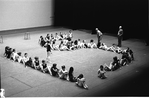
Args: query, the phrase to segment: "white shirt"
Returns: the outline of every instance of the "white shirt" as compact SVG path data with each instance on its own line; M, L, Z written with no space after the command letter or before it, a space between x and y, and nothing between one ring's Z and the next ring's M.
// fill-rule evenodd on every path
M29 60L29 57L23 57L23 61L26 62Z
M81 80L79 77L77 81L79 86L83 86L85 82L85 78L81 78Z
M101 31L97 30L97 36L101 36L102 35Z
M123 34L123 29L119 29L118 34L118 36L122 36Z

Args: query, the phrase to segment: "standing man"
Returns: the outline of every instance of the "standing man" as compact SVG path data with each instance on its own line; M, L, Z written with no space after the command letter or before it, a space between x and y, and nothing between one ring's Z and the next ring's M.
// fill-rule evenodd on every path
M123 31L122 26L119 26L118 37L118 46L121 47L122 45L122 41Z
M97 47L100 47L100 43L102 42L100 42L102 38L102 33L99 29L98 31L98 28L96 28L97 38L98 38Z

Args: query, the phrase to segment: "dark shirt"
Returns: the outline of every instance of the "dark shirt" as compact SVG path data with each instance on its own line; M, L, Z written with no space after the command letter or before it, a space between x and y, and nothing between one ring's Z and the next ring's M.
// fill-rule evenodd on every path
M47 51L51 51L51 45L47 44Z
M35 65L38 66L39 65L39 61L34 61Z
M52 75L55 76L56 76L58 72L56 71L59 69L55 68L52 67L51 70Z
M118 33L118 35L120 38L123 34L123 30L121 28Z
M69 72L68 76L69 74L69 81L73 81L72 82L74 81L74 77L72 72Z
M7 53L7 58L10 58L12 53L11 49L10 51L9 49Z
M47 66L47 64L42 64L44 70Z
M77 39L76 41L75 39L74 44L77 45L78 43Z

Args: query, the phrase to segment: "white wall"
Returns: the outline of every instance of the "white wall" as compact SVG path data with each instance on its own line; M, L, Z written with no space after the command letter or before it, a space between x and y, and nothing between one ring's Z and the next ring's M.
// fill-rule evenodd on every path
M0 0L0 31L7 30L19 29L26 28L36 27L47 26L52 25L52 20L51 18L53 14L52 0Z

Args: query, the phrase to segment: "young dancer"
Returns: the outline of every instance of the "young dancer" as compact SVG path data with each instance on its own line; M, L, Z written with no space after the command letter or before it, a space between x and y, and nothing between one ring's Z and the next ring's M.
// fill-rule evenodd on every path
M57 65L58 64L54 63L51 68L51 75L54 76L58 76L59 69L56 67Z
M40 67L39 57L34 57L33 64L34 68L37 70L38 69L39 71Z
M42 62L40 66L41 69L43 73L47 73L45 72L49 73L50 72L46 62L45 60L42 60Z
M63 65L62 67L61 65L61 70L59 72L59 78L62 79L67 80L68 72L65 67L65 65Z
M45 44L47 51L47 61L51 62L50 61L50 55L52 54L51 50L53 49L51 45L51 42L49 41L48 40L46 44Z
M100 65L100 68L98 70L98 77L102 79L105 79L106 78L105 73L106 73L104 69L104 66L102 65Z
M74 77L73 72L74 74L74 68L72 67L70 67L68 75L69 75L69 81L74 82L78 81L77 80L77 79L78 78Z
M28 55L29 54L25 53L23 59L22 58L24 66L27 68L27 65L26 64L29 59Z
M83 75L84 74L80 74L77 78L76 86L77 85L80 87L84 87L82 88L88 89L88 87L86 83L85 84L85 79Z

